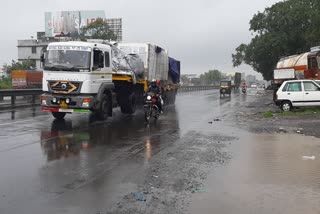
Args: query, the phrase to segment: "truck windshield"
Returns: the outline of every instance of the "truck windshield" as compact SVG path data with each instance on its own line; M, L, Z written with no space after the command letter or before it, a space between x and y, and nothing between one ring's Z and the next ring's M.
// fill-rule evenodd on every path
M46 70L59 71L78 71L83 70L88 71L90 70L91 52L87 51L71 50L48 50L46 56L44 69Z

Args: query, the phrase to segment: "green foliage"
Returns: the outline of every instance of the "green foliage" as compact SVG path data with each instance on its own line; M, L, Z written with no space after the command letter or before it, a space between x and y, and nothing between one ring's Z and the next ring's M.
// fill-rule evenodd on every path
M270 111L266 112L263 112L262 115L264 118L272 118L274 115L274 113Z
M208 70L210 71L200 75L200 79L202 83L206 85L210 85L214 84L215 85L219 83L221 81L222 77L222 73L218 70L214 69L215 70Z
M12 88L12 82L11 77L12 71L17 70L30 70L34 69L35 65L35 62L31 60L27 60L20 62L19 62L12 60L12 61L11 65L5 64L2 69L4 72L5 76L1 77L0 80L0 89L8 89Z
M113 40L114 42L117 38L117 36L111 31L109 26L106 21L105 21L102 19L97 19L96 21L89 24L86 27L82 28L82 31L81 40L92 39Z
M240 65L243 63L250 65L254 70L262 74L266 80L271 80L273 77L273 71L280 57L309 51L311 47L317 45L320 40L320 0L287 0L275 4L272 6L265 9L264 12L259 12L253 16L250 22L250 30L253 31L254 37L249 44L242 44L237 47L234 54L232 54L233 64L235 67Z
M11 76L12 71L17 70L30 70L34 69L35 65L35 62L31 60L25 60L21 62L17 62L13 60L12 61L11 65L9 65L5 64L2 69L7 77L10 78Z
M12 85L11 78L7 77L1 77L0 80L0 89L8 89L12 88Z

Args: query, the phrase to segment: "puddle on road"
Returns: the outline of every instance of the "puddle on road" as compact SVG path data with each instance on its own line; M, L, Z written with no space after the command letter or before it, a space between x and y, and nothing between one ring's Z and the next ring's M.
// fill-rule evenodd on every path
M207 193L199 193L193 195L191 206L190 213L214 213L225 214L236 213L240 214L257 213L264 213L268 214L283 213L297 214L306 213L311 214L320 212L320 139L316 138L299 135L250 135L241 138L238 143L233 144L230 148L234 155L234 157L227 166L216 169L209 177L205 186ZM302 156L315 156L315 160L304 160Z

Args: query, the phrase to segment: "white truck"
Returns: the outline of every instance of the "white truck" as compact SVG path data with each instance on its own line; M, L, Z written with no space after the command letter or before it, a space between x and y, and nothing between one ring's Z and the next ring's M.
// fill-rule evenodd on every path
M51 112L56 119L63 119L67 113L82 113L93 112L99 120L104 120L112 116L113 108L119 106L123 114L131 114L135 112L137 104L142 104L144 95L148 87L148 80L159 77L164 80L167 78L159 74L159 62L155 61L157 69L151 74L146 72L144 63L138 55L133 53L127 54L122 51L116 46L108 42L99 40L95 40L87 42L62 42L52 43L48 45L46 54L41 58L44 64L43 81L42 85L44 93L41 97L42 110ZM163 65L161 72L168 74L169 68L169 63ZM166 51L161 48L157 48L155 56L159 56ZM159 57L152 57L156 59Z

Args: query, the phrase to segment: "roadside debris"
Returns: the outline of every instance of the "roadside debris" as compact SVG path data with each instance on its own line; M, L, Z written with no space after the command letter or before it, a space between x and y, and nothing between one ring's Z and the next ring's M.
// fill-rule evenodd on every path
M302 156L303 160L315 160L316 157L314 156L303 156L303 158Z
M134 193L136 200L141 201L146 201L145 197L139 192L136 192Z
M204 189L196 189L192 190L192 193L207 193L208 191Z
M216 122L222 121L218 118L214 119L215 123Z
M207 123L212 124L214 123L211 121Z

